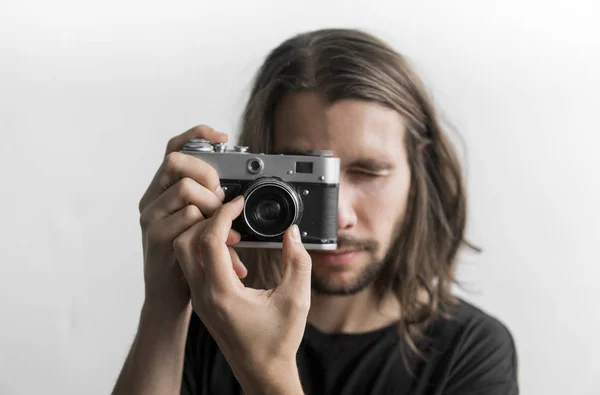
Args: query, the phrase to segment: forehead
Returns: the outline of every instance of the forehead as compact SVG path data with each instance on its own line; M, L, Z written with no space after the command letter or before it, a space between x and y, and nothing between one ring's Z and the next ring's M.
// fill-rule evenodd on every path
M320 94L309 92L299 92L285 95L277 107L274 116L274 147L276 151L302 151L310 149L325 149L333 151L342 161L359 156L381 156L391 159L395 157L400 160L404 153L405 123L399 112L375 102L355 99L346 99L331 103L326 102Z

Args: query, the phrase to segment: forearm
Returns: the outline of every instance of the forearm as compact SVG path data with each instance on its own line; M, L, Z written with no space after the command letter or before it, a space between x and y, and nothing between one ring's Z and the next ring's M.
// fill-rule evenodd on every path
M158 394L162 395L179 394L180 392L187 332L192 310L191 304L177 311L162 309L145 304L140 315L140 321L137 335L113 391L112 395L149 395Z

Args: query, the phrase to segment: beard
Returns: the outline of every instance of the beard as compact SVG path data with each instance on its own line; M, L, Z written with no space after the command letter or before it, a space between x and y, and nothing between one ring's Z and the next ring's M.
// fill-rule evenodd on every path
M365 251L371 256L371 260L351 282L343 285L338 285L333 283L327 278L322 278L318 276L313 272L311 282L312 289L318 294L327 295L353 295L363 290L374 282L378 278L384 267L385 259L378 259L376 256L379 249L379 243L374 240L359 240L346 237L338 237L338 248L346 248L359 249Z

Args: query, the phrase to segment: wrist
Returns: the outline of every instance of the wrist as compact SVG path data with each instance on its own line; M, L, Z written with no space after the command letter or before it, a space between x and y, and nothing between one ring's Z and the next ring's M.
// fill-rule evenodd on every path
M236 377L240 383L246 395L304 395L295 359L291 361L279 362L272 361L268 366L256 367L250 371L236 373Z
M143 304L141 311L141 320L147 322L155 322L176 323L181 320L187 320L191 314L192 308L190 301L186 304L169 304L153 301L146 299Z
M153 289L146 288L144 296L143 304L149 306L154 310L176 311L180 311L186 307L191 301L189 291L188 293L180 292L158 292L151 290Z

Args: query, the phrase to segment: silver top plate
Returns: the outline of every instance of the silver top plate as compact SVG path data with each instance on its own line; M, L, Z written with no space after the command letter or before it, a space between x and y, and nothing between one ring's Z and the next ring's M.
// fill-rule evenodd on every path
M180 152L197 157L214 167L221 179L252 180L262 177L278 177L289 182L323 183L330 184L338 184L340 172L340 159L332 156L296 155L270 154L259 154L246 152L238 149L233 151L227 150L216 152L205 145L200 145L195 147L185 146ZM222 146L218 149L223 150Z

